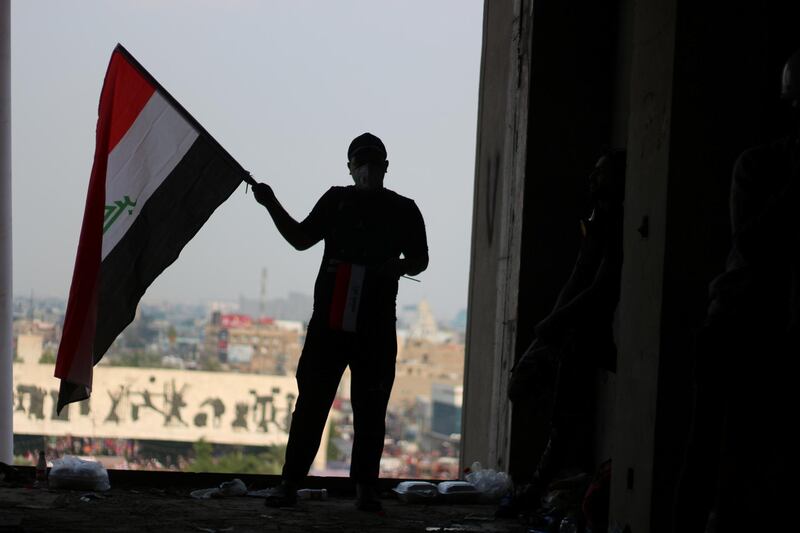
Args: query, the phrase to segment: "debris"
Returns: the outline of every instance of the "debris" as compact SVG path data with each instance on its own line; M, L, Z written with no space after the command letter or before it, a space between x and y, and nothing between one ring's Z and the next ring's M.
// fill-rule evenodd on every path
M197 499L222 498L222 497L241 496L248 494L246 485L239 479L235 478L234 480L221 483L219 487L195 490L190 493L191 497Z
M78 489L98 491L110 490L110 485L107 471L99 462L87 461L68 455L54 461L49 476L48 481L50 488Z
M482 495L483 500L492 502L497 501L509 491L511 487L511 481L508 475L502 471L496 471L492 469L483 469L479 462L475 462L469 470L465 477L466 481L473 485Z
M437 488L440 498L449 503L475 503L483 494L471 483L464 481L445 481L440 483Z
M423 502L429 502L437 498L438 494L437 486L430 482L418 481L405 481L398 484L393 490L401 501L408 503Z
M298 499L315 500L326 500L328 496L327 490L325 488L319 489L311 489L306 488L297 490L296 494Z

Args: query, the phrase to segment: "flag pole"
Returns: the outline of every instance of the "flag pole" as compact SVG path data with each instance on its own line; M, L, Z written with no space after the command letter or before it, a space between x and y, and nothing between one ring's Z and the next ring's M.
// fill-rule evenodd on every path
M13 293L12 276L11 159L11 146L10 71L10 0L0 0L0 461L13 464L13 324L12 303Z

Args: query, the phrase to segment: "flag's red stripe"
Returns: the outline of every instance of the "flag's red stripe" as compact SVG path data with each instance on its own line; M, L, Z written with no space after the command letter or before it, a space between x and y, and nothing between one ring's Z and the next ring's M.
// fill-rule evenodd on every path
M342 329L343 316L347 302L347 298L351 275L351 263L343 263L338 266L335 279L329 315L329 328L337 330Z
M128 130L153 94L155 89L142 75L135 67L131 65L119 51L115 51L112 55L111 62L107 76L113 76L115 80L109 96L112 100L110 122L108 133L108 153L113 149Z
M79 362L82 369L88 364L90 369L93 364L93 348L97 307L97 291L99 287L105 195L105 184L108 154L124 135L155 90L128 62L121 53L115 51L112 55L101 93L96 134L96 146L79 243L62 336L57 358L55 376L65 380L77 374L73 368L76 357L82 358Z

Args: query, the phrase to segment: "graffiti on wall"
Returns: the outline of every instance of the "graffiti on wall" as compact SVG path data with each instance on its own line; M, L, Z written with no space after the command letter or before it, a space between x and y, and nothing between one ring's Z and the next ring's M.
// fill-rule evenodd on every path
M193 441L202 438L210 442L250 445L272 445L286 441L297 394L294 377L176 370L111 367L96 367L94 378L95 387L89 399L65 407L59 416L56 411L59 383L52 375L52 366L33 364L14 364L14 428L16 433L110 437L185 441Z

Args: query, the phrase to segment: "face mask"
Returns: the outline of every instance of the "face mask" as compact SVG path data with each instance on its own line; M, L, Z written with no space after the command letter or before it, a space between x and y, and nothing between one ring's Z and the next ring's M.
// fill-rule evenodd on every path
M370 174L369 164L364 164L356 168L352 173L351 173L357 188L373 188L377 186L379 177L377 172Z

